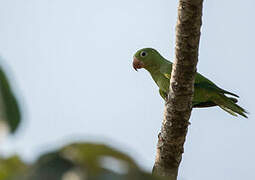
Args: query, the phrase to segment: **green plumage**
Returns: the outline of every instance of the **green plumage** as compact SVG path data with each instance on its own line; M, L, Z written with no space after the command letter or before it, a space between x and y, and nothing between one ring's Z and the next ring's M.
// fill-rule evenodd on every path
M226 94L236 97L240 97L235 94L220 88L211 81L202 75L197 72L195 78L194 91L194 95L192 103L193 107L199 107L197 108L205 107L218 106L224 110L232 115L237 116L237 114L247 118L246 114L247 112L243 108L236 104L238 99L226 96ZM134 60L133 65L135 69L145 68L151 75L153 79L159 88L159 92L162 98L166 101L169 90L169 86L172 68L172 63L160 55L155 49L149 48L145 48L136 52L134 56Z

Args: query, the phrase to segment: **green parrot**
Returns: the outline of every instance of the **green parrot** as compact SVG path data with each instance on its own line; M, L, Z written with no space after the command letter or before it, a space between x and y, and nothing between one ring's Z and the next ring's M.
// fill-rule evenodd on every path
M199 73L196 73L195 78L194 90L194 94L193 98L192 105L195 108L218 106L224 110L232 115L237 116L237 114L247 118L247 111L235 103L238 101L235 97L240 97L235 94L220 88L211 81ZM167 100L169 90L170 80L172 68L172 63L159 54L159 52L154 49L150 48L145 48L137 51L134 56L133 63L133 67L135 70L143 68L147 70L151 75L153 79L159 88L159 92L161 96L164 100ZM234 97L230 97L229 97L224 94L230 95Z

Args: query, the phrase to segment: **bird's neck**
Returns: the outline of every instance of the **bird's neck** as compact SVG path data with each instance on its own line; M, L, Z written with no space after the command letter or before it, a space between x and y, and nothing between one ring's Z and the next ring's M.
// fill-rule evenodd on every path
M163 62L153 66L147 67L146 66L146 70L151 74L151 76L155 82L160 88L162 84L162 80L166 78L164 75L163 73L162 75L161 68L169 67L169 70L171 73L171 65L169 66L170 61L169 63L169 61L165 61ZM169 86L168 84L167 86Z
M160 73L161 66L162 67L169 67L169 69L171 72L172 64L171 62L167 60L162 57L159 61L155 61L158 63L152 64L149 66L147 66L144 68L152 74L155 74Z
M154 66L146 66L145 69L149 72L151 73L149 74L154 74L160 71L160 67L158 64L157 66L153 65Z

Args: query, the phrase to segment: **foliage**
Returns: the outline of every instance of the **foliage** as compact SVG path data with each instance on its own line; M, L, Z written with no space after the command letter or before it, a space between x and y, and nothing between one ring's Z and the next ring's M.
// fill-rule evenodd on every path
M20 161L18 157L12 157L8 159L0 161L0 179L13 180L52 180L130 180L128 179L136 180L140 180L144 179L149 180L156 180L160 178L152 175L141 170L135 162L127 155L108 146L102 144L82 143L74 143L64 147L59 150L42 155L34 164L27 165ZM114 166L110 161L117 161L118 166ZM105 157L110 159L107 161L103 161Z
M21 115L19 106L17 101L15 95L14 95L9 83L7 77L4 72L2 68L0 66L0 121L4 121L8 126L10 130L11 133L14 133L16 131L19 124L21 120Z
M57 150L43 155L33 164L28 164L24 162L17 156L6 158L0 158L0 180L132 180L144 180L142 179L151 180L155 180L159 178L143 171L139 167L131 157L113 148L103 144L89 143L73 143ZM7 78L3 70L0 67L0 120L4 121L8 126L11 133L15 133L15 132L19 125L21 120L21 113L16 98L13 93Z
M28 166L21 161L18 156L12 156L12 157L5 159L0 158L0 179L3 180L10 180L16 178L17 178L17 176L24 174L28 167Z

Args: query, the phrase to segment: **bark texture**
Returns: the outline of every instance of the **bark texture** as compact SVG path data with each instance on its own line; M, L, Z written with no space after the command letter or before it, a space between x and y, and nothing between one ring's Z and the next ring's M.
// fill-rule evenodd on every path
M200 34L200 30L202 23L202 6L203 0L180 0L178 7L178 16L176 30L176 37L175 58L171 75L170 86L170 91L168 96L168 100L165 105L164 119L163 120L161 131L158 138L157 153L155 163L153 169L153 173L162 176L167 176L171 180L177 180L178 169L182 158L183 148L188 128L192 107L192 101L194 89L194 78L196 71L196 67L198 59L198 54Z

